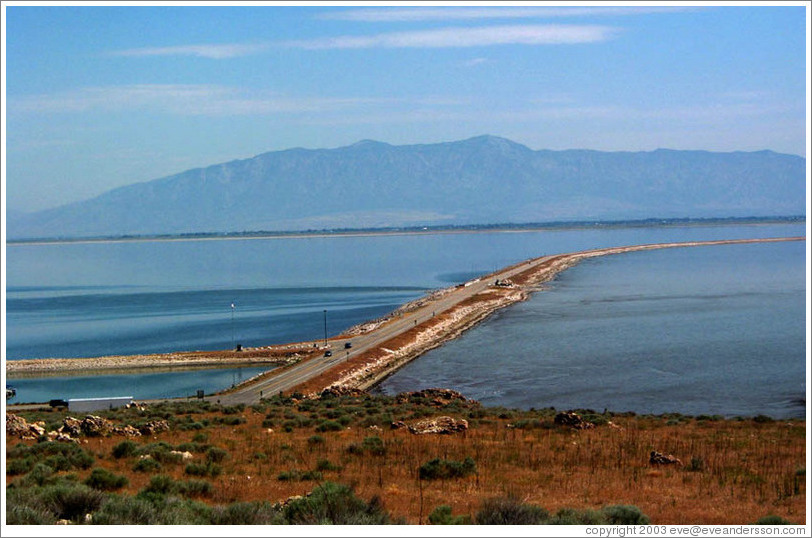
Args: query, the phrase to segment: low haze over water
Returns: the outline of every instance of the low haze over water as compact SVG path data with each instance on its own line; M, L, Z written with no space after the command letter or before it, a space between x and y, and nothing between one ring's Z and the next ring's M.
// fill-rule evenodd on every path
M323 313L326 309L330 336L356 324L379 316L433 289L448 286L530 257L594 248L656 242L791 236L804 235L804 224L663 227L389 236L7 246L7 358L75 357L227 348L320 339L324 336ZM462 338L419 359L383 384L386 392L446 385L489 404L526 407L607 407L618 411L798 415L804 390L804 243L707 247L629 254L587 261L559 276L551 291L503 311ZM202 382L200 371L121 376L108 391L131 390L138 399L172 395L148 393L158 374L184 390ZM66 378L10 380L18 389L17 402L65 397ZM101 377L72 382L73 397L96 396ZM223 369L207 391L228 387L237 374Z

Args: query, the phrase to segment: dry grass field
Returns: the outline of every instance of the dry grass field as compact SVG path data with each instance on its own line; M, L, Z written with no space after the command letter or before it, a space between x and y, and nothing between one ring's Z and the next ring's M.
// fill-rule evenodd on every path
M409 524L424 524L437 506L450 505L452 514L475 517L484 500L511 496L554 514L563 508L598 510L608 505L635 505L656 524L749 524L766 515L776 515L797 524L805 521L806 424L802 421L775 421L765 417L729 420L712 417L605 415L581 411L596 427L580 430L554 424L554 409L522 411L481 407L477 402L455 399L438 401L429 394L402 398L361 395L324 398L315 400L275 397L256 406L227 408L205 403L170 404L101 413L116 425L139 425L149 420L167 420L170 431L132 438L129 451L120 447L129 439L120 435L82 436L78 445L93 461L71 467L32 453L37 440L7 441L8 511L17 503L32 502L56 480L85 482L94 469L103 469L127 478L127 484L105 495L142 496L156 476L167 476L176 482L193 481L185 496L211 507L248 501L280 502L294 495L305 495L327 481L348 485L365 502L377 496L388 514ZM402 421L408 425L437 415L467 420L469 429L451 434L413 434L407 428L391 429L392 422ZM476 468L458 477L430 476L420 469L436 458L457 466L470 457ZM43 420L47 430L58 428L66 413L54 411L20 414L30 421ZM652 450L677 457L683 465L653 465L648 460ZM168 454L169 449L192 454L186 462ZM153 467L138 466L148 452Z

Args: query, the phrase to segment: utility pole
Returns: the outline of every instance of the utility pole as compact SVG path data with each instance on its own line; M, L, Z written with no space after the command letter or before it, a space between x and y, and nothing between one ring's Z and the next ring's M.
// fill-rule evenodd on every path
M325 348L327 345L327 311L326 308L323 312L324 316L324 342Z
M231 345L232 351L235 347L234 326L234 320L235 304L231 302L231 333L232 347Z

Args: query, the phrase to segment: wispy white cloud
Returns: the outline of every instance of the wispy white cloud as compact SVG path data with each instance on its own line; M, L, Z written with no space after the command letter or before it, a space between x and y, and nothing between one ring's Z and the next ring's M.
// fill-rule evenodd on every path
M505 25L507 26L465 27L454 27L438 29L403 32L394 32L363 36L343 36L304 40L289 41L284 44L290 47L309 49L350 49L373 48L427 48L474 47L517 44L528 45L546 45L588 43L604 41L613 37L620 31L616 28L596 25Z
M321 13L318 18L364 22L407 22L449 20L509 19L528 18L552 18L594 16L623 16L680 10L686 8L674 7L656 7L652 6L642 7L587 6L583 7L443 7L421 8L371 8Z
M212 59L225 59L256 54L267 50L270 45L266 43L243 44L236 43L232 44L205 44L162 47L152 47L128 49L110 52L109 54L115 56L137 57L156 56L194 56Z
M169 113L191 115L236 115L307 112L346 107L358 106L373 103L374 99L346 98L297 97L282 96L265 92L250 92L237 88L215 85L139 84L140 85L89 87L67 92L23 97L10 100L8 107L9 113L64 113L94 111L124 111L138 109L146 109Z
M477 58L474 58L466 61L462 64L466 67L473 67L491 62L488 58L480 57Z
M375 110L405 107L442 108L470 105L470 99L463 97L429 96L408 98L288 96L262 91L251 91L240 88L220 85L140 84L136 85L88 87L66 92L12 98L7 105L9 113L40 113L45 114L91 112L128 112L136 110L145 110L168 114L208 116L289 114L350 112L360 110Z

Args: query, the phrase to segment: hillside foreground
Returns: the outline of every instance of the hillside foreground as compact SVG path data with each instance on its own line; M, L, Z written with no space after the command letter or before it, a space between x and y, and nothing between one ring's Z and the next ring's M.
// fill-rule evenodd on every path
M559 421L555 409L523 411L485 407L452 391L437 389L388 397L347 389L308 398L301 394L276 396L251 406L224 406L205 401L164 403L100 412L101 417L68 419L65 410L19 412L28 425L13 433L8 426L19 419L7 414L7 523L205 523L342 522L335 516L309 516L323 492L346 486L361 513L359 521L398 522L410 524L483 522L486 512L513 502L548 523L594 523L619 510L629 518L610 522L639 523L644 516L653 524L751 524L768 514L799 525L805 522L806 490L806 426L803 420L775 420L765 417L726 419L717 416L645 415L579 410L581 420ZM652 461L652 451L661 454L674 463ZM40 429L29 426L40 420Z

